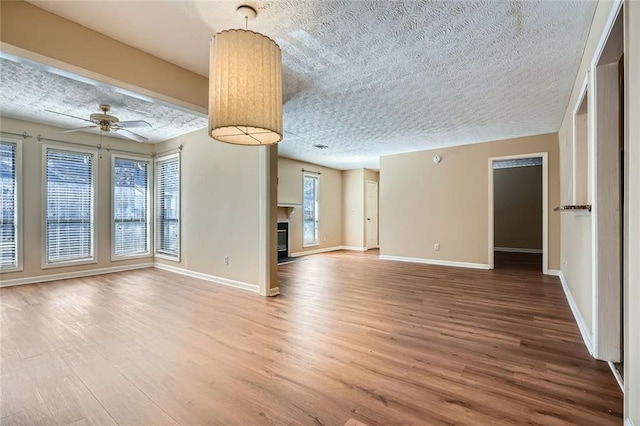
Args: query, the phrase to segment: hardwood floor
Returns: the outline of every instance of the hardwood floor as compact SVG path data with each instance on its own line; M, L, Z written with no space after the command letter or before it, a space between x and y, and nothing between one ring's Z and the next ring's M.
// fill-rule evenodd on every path
M480 271L377 260L377 253L338 252L310 257L279 267L281 296L268 298L156 269L149 269L55 282L1 289L1 373L0 424L184 424L264 425L297 424L324 425L456 424L477 425L528 424L553 425L592 425L621 424L622 395L607 365L589 358L557 278L520 270Z

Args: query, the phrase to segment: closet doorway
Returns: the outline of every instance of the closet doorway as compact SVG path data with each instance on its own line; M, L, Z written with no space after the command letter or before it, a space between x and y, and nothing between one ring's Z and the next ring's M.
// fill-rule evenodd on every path
M489 264L491 269L504 269L533 270L548 273L547 248L548 223L547 152L521 155L489 158Z

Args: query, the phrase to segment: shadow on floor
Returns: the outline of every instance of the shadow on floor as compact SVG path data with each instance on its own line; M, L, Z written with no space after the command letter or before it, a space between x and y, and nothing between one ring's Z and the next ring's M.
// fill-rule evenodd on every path
M521 270L536 271L542 271L542 254L530 253L522 253L500 252L494 252L494 268L497 269Z

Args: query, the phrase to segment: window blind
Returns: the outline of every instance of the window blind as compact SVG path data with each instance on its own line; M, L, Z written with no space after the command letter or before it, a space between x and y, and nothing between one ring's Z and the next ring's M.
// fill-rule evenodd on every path
M318 244L318 177L314 176L304 175L303 182L303 245L309 245Z
M52 264L62 262L93 259L94 221L94 155L90 153L60 150L49 148L46 151L46 264Z
M114 203L113 207L114 245L113 249L116 256L131 256L149 254L149 162L115 157L113 165L113 176L114 182L113 193Z
M18 236L17 221L18 217L17 206L16 156L17 144L2 141L0 144L0 202L1 206L0 225L0 269L8 269L17 267L17 246Z
M180 171L179 156L175 155L164 159L159 159L156 164L156 249L156 253L179 258L180 238L180 224L179 220L180 206L180 184L179 179Z

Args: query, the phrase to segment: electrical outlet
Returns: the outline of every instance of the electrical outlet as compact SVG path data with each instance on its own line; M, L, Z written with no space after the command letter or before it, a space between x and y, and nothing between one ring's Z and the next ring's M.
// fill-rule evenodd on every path
M440 249L440 245L439 243L435 243L434 245L434 249L435 251L439 251Z
M229 265L229 256L224 256L224 263L225 265Z
M326 242L327 240L326 236L323 237L323 242Z

